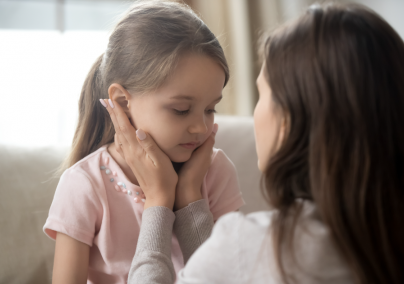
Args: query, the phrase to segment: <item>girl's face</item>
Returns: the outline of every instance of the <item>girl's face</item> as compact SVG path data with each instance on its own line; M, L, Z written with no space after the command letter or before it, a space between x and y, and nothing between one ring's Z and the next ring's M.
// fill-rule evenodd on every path
M189 54L181 58L175 71L163 85L156 90L142 95L134 95L130 97L128 106L131 119L137 129L141 129L150 134L158 145L168 156L174 162L185 162L190 158L193 151L204 142L213 130L215 107L220 101L225 80L225 74L221 66L207 55Z
M256 81L259 93L259 98L254 113L254 125L256 144L256 148L258 159L258 167L262 173L264 172L272 155L278 150L283 139L285 131L285 123L281 123L280 115L271 97L271 90L264 74L264 65Z

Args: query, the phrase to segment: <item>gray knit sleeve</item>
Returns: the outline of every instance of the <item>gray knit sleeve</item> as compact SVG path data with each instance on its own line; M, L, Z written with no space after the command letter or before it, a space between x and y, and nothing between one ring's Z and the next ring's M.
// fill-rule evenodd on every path
M175 212L174 232L179 242L184 259L184 263L186 264L188 260L195 251L210 235L214 224L213 217L206 200L202 199L188 205L184 208Z
M206 202L204 199L191 203L186 207L173 213L171 210L165 207L151 207L145 210L142 217L142 222L136 252L129 272L128 283L173 284L176 278L171 258L171 243L173 227L183 253L185 264L195 251L210 235L214 224L212 215Z
M148 208L143 212L142 221L136 252L131 265L128 278L128 283L172 284L176 280L175 272L171 258L171 245L173 224L175 219L174 213L169 208L156 206Z

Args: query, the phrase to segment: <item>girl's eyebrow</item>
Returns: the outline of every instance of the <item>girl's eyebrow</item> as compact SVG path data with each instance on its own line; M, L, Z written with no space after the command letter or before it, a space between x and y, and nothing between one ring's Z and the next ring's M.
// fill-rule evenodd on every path
M171 99L175 99L180 100L182 99L187 100L193 100L195 99L191 96L185 95L176 95L178 96L171 97Z
M194 97L186 95L176 95L178 96L171 97L171 99L182 100L180 99L185 100L189 100L191 101L195 99ZM219 97L212 102L220 101L221 100L223 96L221 94L220 97Z

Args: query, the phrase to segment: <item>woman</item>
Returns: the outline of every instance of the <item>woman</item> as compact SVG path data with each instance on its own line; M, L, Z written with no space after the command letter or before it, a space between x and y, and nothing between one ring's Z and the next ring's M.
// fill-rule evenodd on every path
M189 205L173 213L177 178L166 156L158 149L149 135L143 140L135 139L134 130L118 109L108 109L115 124L121 153L129 160L136 155L139 159L130 162L134 171L149 163L149 172L143 172L144 189L148 202L143 219L138 245L129 276L129 283L173 283L175 278L170 257L170 241L173 228L180 242L186 266L177 276L177 283L404 283L404 228L402 219L404 209L404 43L397 33L377 14L362 6L329 4L312 6L296 21L278 29L266 40L264 64L257 80L260 97L254 113L257 152L265 183L264 195L274 210L244 216L240 213L230 213L217 222L209 239L189 258L210 233L213 225L211 214L192 188L200 181L200 171L207 169L214 136L195 152L187 168L191 196Z

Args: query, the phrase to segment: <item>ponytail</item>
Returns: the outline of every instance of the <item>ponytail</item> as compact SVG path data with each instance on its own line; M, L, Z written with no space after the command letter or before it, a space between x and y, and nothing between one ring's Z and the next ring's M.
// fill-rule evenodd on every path
M57 176L59 176L68 168L72 166L80 160L100 148L101 146L114 141L114 129L110 118L102 105L100 104L99 99L106 98L107 95L100 72L100 68L103 57L103 53L93 65L83 85L79 101L79 113L78 124L74 136L70 153L57 172Z

